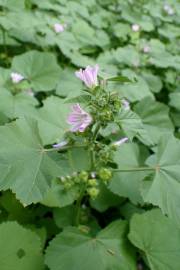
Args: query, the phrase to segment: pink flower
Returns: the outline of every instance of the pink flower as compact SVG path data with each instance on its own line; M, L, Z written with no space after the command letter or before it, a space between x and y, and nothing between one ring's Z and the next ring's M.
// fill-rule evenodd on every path
M119 146L123 144L128 141L128 138L126 137L123 138L113 143L114 146Z
M65 29L65 28L62 24L58 23L55 23L54 26L54 30L56 33L60 33L64 31Z
M134 32L138 32L140 30L140 26L137 24L133 24L132 27L132 29Z
M81 108L79 104L76 104L72 106L72 112L68 117L67 122L72 126L70 130L73 132L78 132L76 131L82 132L90 125L92 121L92 117L86 112Z
M54 144L53 143L53 148L61 148L67 145L69 143L66 141L61 141L60 143Z
M81 68L80 70L75 72L75 74L78 78L84 82L87 87L92 88L96 87L98 84L97 73L98 75L99 66L97 65L94 66L96 67L87 66L86 69L82 70Z
M147 44L145 47L144 45L143 52L145 53L149 53L150 52L150 48Z
M21 74L14 72L12 72L10 76L11 76L11 78L12 82L17 84L18 83L24 79L24 78Z
M122 99L122 103L124 110L128 111L129 109L130 111L130 107L129 103L126 99Z

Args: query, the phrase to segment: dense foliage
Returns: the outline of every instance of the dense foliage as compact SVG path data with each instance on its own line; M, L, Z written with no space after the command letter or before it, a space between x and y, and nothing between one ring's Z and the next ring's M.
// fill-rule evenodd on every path
M179 83L180 79L180 4L178 0L49 0L0 0L0 157L0 270L7 270L76 270L180 270L180 95Z

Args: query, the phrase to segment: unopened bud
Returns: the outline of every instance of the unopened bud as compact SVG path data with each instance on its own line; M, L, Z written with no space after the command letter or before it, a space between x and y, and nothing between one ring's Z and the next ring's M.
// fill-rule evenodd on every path
M111 170L104 168L102 168L102 170L101 168L99 172L99 176L102 180L106 181L110 180L112 176L112 174Z
M91 186L97 186L98 183L97 183L96 179L89 179L88 181L88 185Z
M87 182L88 178L88 173L85 171L81 171L79 175L80 180L84 181L82 182Z
M90 187L87 191L87 192L92 199L94 199L98 196L99 192L99 190L97 188L93 187L91 189Z

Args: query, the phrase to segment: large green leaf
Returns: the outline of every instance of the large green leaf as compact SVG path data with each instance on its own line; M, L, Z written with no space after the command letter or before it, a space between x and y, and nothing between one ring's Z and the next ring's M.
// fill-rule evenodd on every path
M157 143L160 137L165 134L172 134L174 128L172 123L169 117L169 110L167 106L161 103L155 101L148 97L138 103L134 108L135 112L141 117L143 124L144 127L153 142L153 143Z
M180 262L179 258L180 250L180 231L167 217L163 216L159 209L155 209L157 210L152 210L142 214L135 214L132 218L130 226L130 230L129 237L130 241L142 251L145 253L149 265L151 270L180 270Z
M49 53L34 51L30 51L19 56L15 56L12 62L12 70L21 74L30 82L32 88L36 91L46 91L54 89L56 87L60 73L60 69L58 65L55 57L53 54Z
M180 227L180 210L179 212L180 204L180 199L179 201L180 193L180 180L179 176L180 168L180 141L172 136L163 136L160 141L157 147L157 152L153 155L147 160L147 164L152 167L153 167L155 172L152 177L143 182L142 187L142 194L145 201L153 204L158 206L162 209L163 213L168 214Z
M23 228L22 226L15 222L5 222L0 225L0 264L2 270L12 270L16 269L21 270L43 270L44 268L42 250L40 238L37 235L37 234L28 229Z
M125 237L126 227L126 223L122 221L116 221L103 230L94 238L93 238L88 235L81 232L76 228L70 228L66 229L52 240L49 247L47 248L45 261L51 270L62 270L66 269L91 270L91 269L98 270L117 269L118 270L135 270L135 266L134 257L131 252L131 248L127 242Z
M6 176L0 178L0 189L5 190L10 188L16 195L21 202L25 204L30 204L42 200L48 189L50 185L50 181L53 176L58 176L61 170L57 163L57 156L55 153L47 152L44 150L37 126L37 122L33 120L21 119L0 128L1 147L0 152L0 160L2 164L6 164L10 166Z

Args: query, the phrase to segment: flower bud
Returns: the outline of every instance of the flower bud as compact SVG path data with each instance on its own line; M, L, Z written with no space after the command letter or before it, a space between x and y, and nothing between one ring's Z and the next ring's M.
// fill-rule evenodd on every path
M87 192L92 199L94 199L98 196L99 192L99 191L96 187L92 187L92 188L87 189Z
M112 176L112 174L111 170L104 168L102 168L102 170L101 168L99 172L99 176L102 180L106 181L110 180Z
M88 178L88 173L85 171L81 171L79 175L80 180L84 182L87 182Z
M97 186L98 183L97 183L96 179L89 179L88 181L88 185L94 187L92 186Z
M64 189L68 190L72 187L72 183L70 182L65 182L64 185Z

